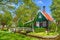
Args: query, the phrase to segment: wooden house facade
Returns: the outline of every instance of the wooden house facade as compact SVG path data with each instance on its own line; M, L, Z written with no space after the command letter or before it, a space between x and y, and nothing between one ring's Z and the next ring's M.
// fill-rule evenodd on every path
M51 23L53 20L53 18L49 15L47 14L45 10L45 6L43 6L43 11L39 11L37 17L36 18L36 22L35 20L34 26L39 27L48 27L50 21Z

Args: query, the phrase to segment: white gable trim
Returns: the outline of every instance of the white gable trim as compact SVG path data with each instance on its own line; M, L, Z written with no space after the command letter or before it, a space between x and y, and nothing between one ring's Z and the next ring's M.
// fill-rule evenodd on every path
M46 16L45 16L41 10L40 9L37 13L37 16L39 12L40 12L44 15L47 20L48 20Z
M48 21L48 19L47 18L41 10L40 9L37 13L37 16L40 11ZM48 15L53 19L54 20L52 17L53 16Z
M41 12L45 17L48 21L48 19L47 18L42 11Z
M41 11L40 9L37 13L37 16L40 11L41 13Z

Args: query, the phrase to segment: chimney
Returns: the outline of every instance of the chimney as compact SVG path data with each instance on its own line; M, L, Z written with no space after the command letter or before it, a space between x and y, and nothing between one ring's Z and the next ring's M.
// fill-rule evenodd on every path
M43 10L45 13L45 6L43 6Z

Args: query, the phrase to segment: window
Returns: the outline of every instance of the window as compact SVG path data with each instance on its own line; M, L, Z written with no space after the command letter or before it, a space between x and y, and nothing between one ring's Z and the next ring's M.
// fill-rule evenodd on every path
M36 22L36 26L39 27L39 22Z
M43 27L46 27L46 21L43 22Z
M40 14L39 18L42 18Z

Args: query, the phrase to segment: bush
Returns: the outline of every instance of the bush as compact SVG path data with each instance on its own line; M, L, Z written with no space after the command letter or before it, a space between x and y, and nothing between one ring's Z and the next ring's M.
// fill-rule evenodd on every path
M57 30L57 24L52 22L51 22L49 26L50 31L52 32L56 32Z
M35 28L35 32L45 32L45 28Z
M5 31L8 31L7 28L2 29Z
M60 35L60 26L57 26L58 30L57 31Z

